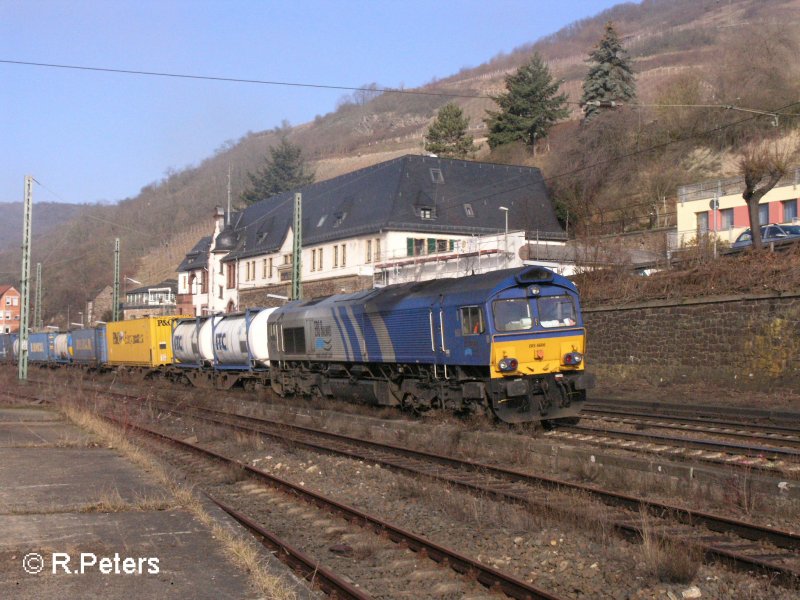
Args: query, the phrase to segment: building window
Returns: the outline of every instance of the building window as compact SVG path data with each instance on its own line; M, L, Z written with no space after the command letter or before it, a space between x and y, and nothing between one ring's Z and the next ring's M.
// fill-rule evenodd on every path
M731 230L734 226L734 219L733 208L729 208L720 210L720 229L724 231L725 230Z
M783 223L792 223L798 217L797 208L797 198L792 200L788 200L783 202Z
M235 265L231 264L227 264L227 288L231 289L235 288L236 284L236 272Z
M316 255L317 251L316 249L312 249L311 254L311 272L315 271L316 267Z
M466 203L463 205L466 216L470 218L474 218L474 211L472 206L470 203Z
M366 247L365 262L367 263L371 263L372 261L372 240L367 240L366 243Z
M430 207L421 207L419 210L419 215L421 219L426 220L432 220L434 217L434 209Z
M321 249L318 249L318 270L322 271L323 269L323 248L319 248Z
M209 277L206 272L200 271L201 291L204 295L208 293L208 289Z
M333 267L336 268L338 267L338 245L334 245L333 248Z
M375 242L375 249L374 258L376 262L377 262L381 260L381 256L380 239L376 237Z
M436 251L439 252L447 252L448 250L448 240L444 240L440 239L436 241Z
M436 184L444 184L444 178L441 169L437 168L431 168L430 173L432 182Z
M269 271L268 275L271 280L273 276L273 259L271 256L269 259L269 268L268 266Z
M221 299L223 298L223 286L220 285L219 287L218 294L218 298Z
M765 204L760 204L758 213L759 217L759 222L762 226L770 223L769 216L769 203Z
M268 263L266 258L262 260L262 279L267 279L267 267Z
M708 233L709 227L709 216L708 212L702 212L696 213L697 225L697 230L699 235L704 235Z
M346 266L346 245L342 243L341 248L341 266L344 267Z

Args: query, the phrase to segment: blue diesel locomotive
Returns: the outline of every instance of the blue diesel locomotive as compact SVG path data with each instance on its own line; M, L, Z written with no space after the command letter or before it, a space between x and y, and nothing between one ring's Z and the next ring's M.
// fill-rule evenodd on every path
M585 332L575 284L543 267L522 267L466 277L395 285L356 293L291 302L271 313L268 323L271 386L276 393L341 398L420 411L436 408L464 414L491 414L508 423L577 418L594 378L584 371Z

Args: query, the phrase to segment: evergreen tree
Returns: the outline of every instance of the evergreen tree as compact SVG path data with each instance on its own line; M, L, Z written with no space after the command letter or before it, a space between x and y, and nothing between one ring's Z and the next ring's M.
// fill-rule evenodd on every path
M523 140L527 145L534 146L537 139L544 139L555 122L568 116L569 112L566 107L566 94L557 94L561 82L554 81L548 68L538 53L534 53L530 61L504 80L507 92L494 98L501 111L487 111L488 116L485 120L489 129L488 144L492 148L518 140Z
M464 158L474 153L473 137L466 134L469 121L463 114L463 110L454 103L448 103L440 109L435 120L429 129L425 138L425 150L441 156L459 158Z
M242 193L241 198L249 205L280 193L294 189L314 182L315 174L309 171L300 146L292 145L284 135L278 145L270 148L270 156L266 158L264 167L255 173L247 173L250 180L250 187Z
M584 111L586 120L593 118L604 108L612 107L614 103L619 103L633 100L636 96L635 78L629 60L627 51L623 48L618 35L610 21L605 26L605 34L596 47L590 54L588 61L591 65L588 73L583 83L583 93L580 103Z

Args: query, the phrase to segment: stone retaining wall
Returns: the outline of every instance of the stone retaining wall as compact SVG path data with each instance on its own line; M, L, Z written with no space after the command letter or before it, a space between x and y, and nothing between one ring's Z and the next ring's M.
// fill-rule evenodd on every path
M643 379L656 384L663 382L705 382L745 389L761 389L800 388L800 293L763 295L731 296L670 302L650 302L632 306L584 308L584 318L587 330L587 367L605 383L610 383L609 377L631 380Z

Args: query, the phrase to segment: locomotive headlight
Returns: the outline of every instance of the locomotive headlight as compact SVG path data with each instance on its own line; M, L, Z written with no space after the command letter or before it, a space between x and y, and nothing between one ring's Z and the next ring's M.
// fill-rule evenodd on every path
M501 372L512 372L517 370L518 366L518 360L514 358L503 358L498 362L498 367Z
M571 366L575 366L580 365L583 359L583 355L579 352L571 352L564 355L563 361L565 365Z

